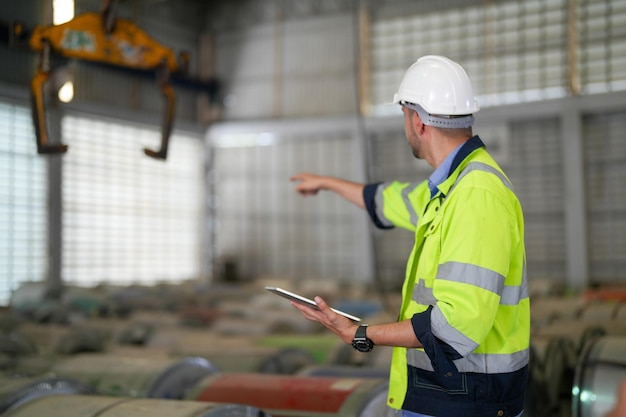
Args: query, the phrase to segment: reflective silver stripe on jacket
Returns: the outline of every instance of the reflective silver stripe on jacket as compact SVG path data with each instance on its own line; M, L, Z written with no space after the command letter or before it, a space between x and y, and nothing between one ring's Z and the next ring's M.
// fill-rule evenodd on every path
M417 226L419 218L409 198L409 194L420 184L418 183L412 183L411 186L407 186L406 188L402 190L402 195L406 208L410 215L410 220L413 225Z
M523 266L522 281L521 285L517 286L504 286L503 290L500 296L500 305L517 305L521 300L529 297L528 288L528 284L526 268L525 262Z
M449 344L452 347L461 355L464 357L468 355L478 347L478 344L455 328L449 324L447 320L439 308L436 305L431 312L431 330L433 335Z
M504 286L505 277L497 272L472 264L457 262L449 262L439 265L436 277L438 279L470 284L497 294L501 293Z
M419 279L418 283L413 287L412 300L422 305L435 305L437 301L433 294L433 289L425 286L425 279Z
M378 186L375 195L376 215L383 226L393 226L393 223L388 220L384 215L384 202L383 193L384 189L390 186L390 184L383 184ZM401 194L406 208L410 216L410 222L416 227L419 218L409 198L409 194L421 183L412 183L403 189Z
M475 161L468 164L459 175L455 181L455 182L448 192L448 196L458 184L460 180L473 171L479 171L488 172L493 174L497 176L503 183L507 188L513 191L513 187L509 180L507 179L505 175L493 167L485 163Z
M504 285L505 278L502 275L490 270L472 264L468 264L457 262L448 262L439 266L436 279L440 279L473 285L483 289L500 295L500 305L517 305L523 299L528 297L528 286L526 274L526 265L524 265L522 281L521 285L515 286L508 286ZM435 305L437 300L434 296L432 288L426 287L425 280L421 278L413 289L412 296L412 300L421 305Z
M529 363L529 349L525 349L511 354L470 354L469 356L453 361L459 372L471 372L489 374L513 372L522 368ZM411 366L433 372L434 371L429 356L422 350L409 348L407 351L407 362Z

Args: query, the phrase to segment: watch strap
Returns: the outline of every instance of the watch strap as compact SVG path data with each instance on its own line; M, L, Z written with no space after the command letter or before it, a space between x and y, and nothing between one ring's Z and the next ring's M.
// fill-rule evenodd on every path
M357 339L363 339L363 340L367 338L366 333L367 325L361 324L363 325L359 325L356 331L355 336L354 338Z
M359 325L356 330L354 338L352 342L352 347L357 350L361 352L370 352L374 348L374 344L372 340L367 337L366 333L367 325Z

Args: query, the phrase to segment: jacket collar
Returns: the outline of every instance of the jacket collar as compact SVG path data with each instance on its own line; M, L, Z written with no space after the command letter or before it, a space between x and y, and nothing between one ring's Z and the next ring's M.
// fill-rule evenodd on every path
M447 179L437 186L441 194L445 197L453 183L454 183L453 174L462 162L473 152L477 149L481 148L485 148L485 145L477 134L468 140L463 144L454 158L449 170Z

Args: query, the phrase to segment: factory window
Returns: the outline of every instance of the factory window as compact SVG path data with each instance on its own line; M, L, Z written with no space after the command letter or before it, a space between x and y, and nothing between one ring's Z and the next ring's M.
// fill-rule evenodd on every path
M46 160L36 153L32 121L29 108L0 102L0 179L0 305L8 305L11 294L23 281L43 281L47 266L47 205Z
M166 161L145 156L142 148L159 149L160 133L154 128L97 118L66 116L62 124L64 140L70 147L64 158L63 171L63 247L62 278L68 283L88 286L106 283L125 285L134 284L152 284L156 282L177 282L200 277L201 271L204 189L204 147L201 139L192 135L172 134Z
M512 2L484 2L459 8L420 10L414 13L402 12L382 13L372 21L371 54L372 103L374 114L398 113L396 107L382 105L390 101L406 69L420 56L433 54L447 56L461 64L470 76L481 107L486 107L561 98L569 95L602 93L626 90L626 39L623 35L626 19L626 3L607 0L583 0L573 3L566 0L529 0Z

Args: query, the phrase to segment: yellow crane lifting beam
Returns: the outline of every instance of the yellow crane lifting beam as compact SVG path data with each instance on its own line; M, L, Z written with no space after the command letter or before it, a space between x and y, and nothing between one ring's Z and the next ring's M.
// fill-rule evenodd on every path
M65 24L34 28L28 39L28 45L31 49L40 53L40 61L35 74L31 81L31 92L33 120L35 126L38 154L62 153L67 151L67 145L62 144L54 145L49 143L44 101L44 87L54 70L51 64L51 53L67 58L94 62L134 70L155 72L157 81L165 100L165 107L161 129L161 148L156 151L144 149L146 155L160 159L166 159L169 139L173 123L175 108L175 93L170 81L170 74L187 71L188 55L183 53L177 57L171 49L157 42L131 21L117 18L113 14L111 1L104 0L105 7L101 13L90 12L79 15ZM23 27L17 25L13 27L14 32L24 31ZM14 33L17 38L20 33Z

